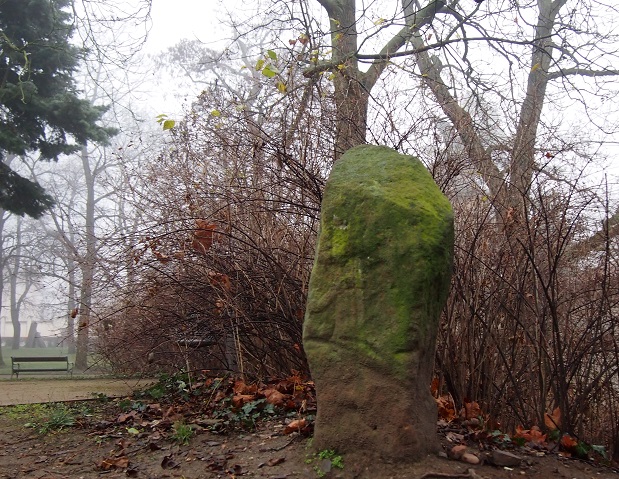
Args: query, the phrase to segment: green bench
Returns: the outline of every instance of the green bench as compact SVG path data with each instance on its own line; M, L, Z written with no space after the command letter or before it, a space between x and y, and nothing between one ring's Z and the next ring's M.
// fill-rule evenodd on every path
M69 363L69 356L43 356L39 357L11 357L12 369L11 378L15 375L18 380L20 373L51 372L69 372L72 377L73 367L73 363Z

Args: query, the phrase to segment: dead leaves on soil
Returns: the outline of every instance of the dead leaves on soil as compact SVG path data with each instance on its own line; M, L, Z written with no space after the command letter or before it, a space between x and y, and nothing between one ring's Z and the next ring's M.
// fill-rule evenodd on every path
M463 406L458 412L452 397L448 395L439 395L439 381L435 378L431 386L431 391L437 405L438 411L439 426L449 426L449 430L444 434L448 441L457 444L447 453L451 458L461 460L465 462L474 463L462 458L460 446L464 441L466 437L473 437L475 441L481 444L487 444L489 448L513 443L518 446L525 446L530 449L543 453L559 451L561 455L568 457L573 455L579 457L600 455L599 451L603 451L602 446L589 446L568 434L560 434L562 423L562 415L560 407L556 407L552 412L544 413L544 432L539 426L534 425L527 429L519 425L511 436L501 431L499 424L482 411L481 405L474 401L465 401ZM460 433L453 431L454 426L462 428Z
M183 455L185 461L196 459L190 451L183 451L176 446L176 453L170 453L170 446L162 441L173 439L175 432L174 424L185 424L195 432L208 429L216 433L225 431L226 418L246 415L250 412L260 419L263 408L270 407L269 412L280 411L285 422L281 427L280 434L311 434L313 424L303 415L316 413L314 382L304 380L296 374L288 378L266 383L247 383L241 379L203 378L187 389L182 397L166 397L170 404L158 402L148 403L138 398L126 398L122 401L125 409L130 406L131 410L118 413L112 421L102 421L97 426L99 438L124 436L115 442L114 450L96 464L98 471L125 470L127 477L138 477L138 466L128 459L137 451L145 449L167 451L160 463L161 469L168 470L180 467L179 455ZM239 465L230 463L235 455L227 453L222 449L220 453L209 453L207 457L201 457L207 470L235 475L245 473ZM285 457L275 457L258 467L273 467L285 461ZM239 423L238 427L243 427L245 423Z
M219 431L226 426L237 427L247 426L241 420L251 413L252 420L261 418L262 411L268 409L269 414L279 411L288 417L292 416L285 425L285 435L295 432L306 434L311 433L311 423L302 415L314 412L316 408L314 386L313 382L304 380L297 374L284 379L266 383L247 383L241 379L205 378L195 383L185 391L182 398L172 397L168 398L172 403L166 406L159 403L145 403L139 400L124 399L125 407L131 404L131 410L119 413L114 421L99 425L101 429L120 429L129 432L131 437L148 439L153 441L173 436L173 424L180 422L195 429L206 428ZM105 470L116 467L119 461L115 459L101 464L101 468ZM236 418L240 419L238 424L231 420Z
M112 457L103 459L98 465L98 469L105 471L107 471L118 468L119 469L124 469L128 467L129 463L129 459L125 455L120 457Z

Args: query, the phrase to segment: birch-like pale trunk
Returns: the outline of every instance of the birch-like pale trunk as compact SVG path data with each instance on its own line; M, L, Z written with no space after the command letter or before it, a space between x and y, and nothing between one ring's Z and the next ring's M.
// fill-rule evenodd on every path
M1 248L4 231L5 222L6 222L5 210L0 208L0 311L2 311L3 303L4 281L5 267L4 269L5 261L5 257L3 248ZM0 333L0 367L5 365L2 355L2 341L1 330Z
M95 178L90 163L90 157L86 143L81 148L81 157L86 187L85 239L86 243L86 250L80 265L82 276L80 292L75 368L79 370L87 370L87 365L90 324L92 317L91 313L93 285L95 270L97 240L95 236Z

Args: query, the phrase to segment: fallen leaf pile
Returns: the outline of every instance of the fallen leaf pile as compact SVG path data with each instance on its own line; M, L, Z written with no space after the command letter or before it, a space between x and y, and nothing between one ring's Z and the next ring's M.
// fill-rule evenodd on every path
M282 422L281 434L288 434L311 435L316 407L314 385L312 381L304 381L298 374L287 378L265 383L247 383L241 379L223 378L203 378L190 386L180 382L174 384L168 383L166 393L158 402L147 401L161 384L134 396L117 401L114 407L123 409L112 419L102 420L94 426L100 439L117 438L115 449L96 465L99 470L127 469L127 476L132 477L130 456L143 449L155 450L162 449L165 440L174 441L178 433L177 424L186 425L192 435L204 430L218 434L223 434L235 428L252 429L259 420L278 420ZM208 470L239 473L227 465L231 458L222 453L208 458ZM187 456L187 451L177 450L163 457L161 464L162 469L174 469L179 466L179 455ZM278 464L284 459L276 458L270 466ZM182 457L184 461L192 460L192 457Z
M447 440L447 457L471 464L476 464L483 460L495 465L507 461L513 461L513 457L506 458L505 455L491 454L500 449L514 449L538 455L557 453L565 457L572 456L597 462L605 461L606 452L603 446L589 445L566 433L562 432L561 411L559 407L544 415L544 430L535 424L528 429L518 425L512 435L500 430L500 424L492 420L489 415L483 413L481 406L476 401L465 401L463 406L458 411L451 395L439 395L438 379L432 382L431 391L437 404L439 430ZM472 454L467 448L466 444L475 444L480 453ZM482 455L481 451L490 451Z

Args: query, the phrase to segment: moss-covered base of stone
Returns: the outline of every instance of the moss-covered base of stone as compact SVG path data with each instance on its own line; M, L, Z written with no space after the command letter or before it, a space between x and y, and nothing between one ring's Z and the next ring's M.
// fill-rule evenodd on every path
M349 458L355 457L354 463L362 465L377 461L396 462L414 462L439 451L439 446L436 434L437 407L428 387L419 387L415 376L411 375L410 380L403 382L382 374L375 369L357 364L341 350L342 362L333 364L325 370L316 371L315 375L318 405L313 446L316 451L333 449ZM307 344L310 349L326 346L315 344Z

